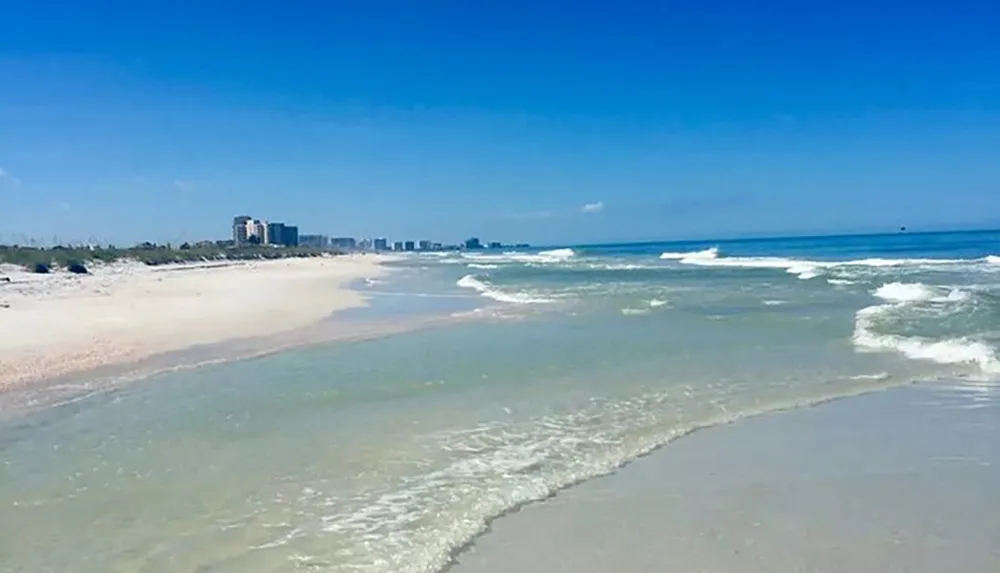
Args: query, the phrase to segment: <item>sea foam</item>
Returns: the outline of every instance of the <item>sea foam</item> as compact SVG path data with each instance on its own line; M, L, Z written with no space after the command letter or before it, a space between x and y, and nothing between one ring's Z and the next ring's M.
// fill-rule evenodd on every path
M685 252L665 252L660 255L660 259L665 260L678 260L682 261L691 260L712 260L718 258L719 254L719 250L717 246L711 248L699 251Z
M981 371L988 374L1000 374L1000 360L995 349L983 342L961 337L938 340L926 337L877 332L877 327L882 320L890 316L904 316L907 310L929 304L935 305L960 304L969 300L971 296L968 292L953 288L944 293L945 287L935 287L919 283L904 283L896 282L883 285L875 290L873 295L887 302L863 308L856 313L853 341L858 350L881 352L886 351L897 352L911 359L932 361L942 364L970 364L978 366Z
M472 253L463 253L463 258L483 264L498 263L523 263L546 264L561 263L569 260L576 256L576 252L570 248L547 250L536 253L526 253L514 251L505 252L500 254Z
M1000 257L994 255L978 259L885 258L871 258L840 261L799 259L773 256L745 257L723 257L718 248L714 247L703 251L691 252L665 252L660 255L660 259L677 261L682 264L707 267L784 270L804 280L815 278L832 269L844 270L865 268L874 269L907 267L933 269L963 265L1000 264Z
M472 289L478 292L483 296L501 302L516 304L541 304L553 302L552 300L533 296L527 293L519 292L511 293L505 292L487 283L473 275L466 275L457 281L456 285L460 287Z

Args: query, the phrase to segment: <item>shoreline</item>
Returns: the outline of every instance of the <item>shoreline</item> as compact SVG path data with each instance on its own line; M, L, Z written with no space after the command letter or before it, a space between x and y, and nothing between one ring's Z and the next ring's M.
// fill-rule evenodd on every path
M1000 504L1000 496L988 486L1000 478L1000 450L992 438L1000 428L1000 388L922 382L750 417L694 431L606 475L587 480L491 520L486 530L455 553L445 570L454 573L646 571L663 569L727 571L762 570L858 571L905 570L918 572L948 570L984 573L1000 565L1000 553L988 544L1000 534L1000 518L973 515L990 495ZM922 547L929 537L938 542L930 551Z
M220 265L184 265L150 268L135 264L118 264L96 269L92 275L78 276L59 273L35 277L24 272L0 291L6 306L0 310L0 395L54 386L71 379L98 377L146 376L185 365L181 355L208 354L208 359L194 360L192 366L269 353L309 343L309 337L340 323L332 316L341 311L367 306L369 296L352 286L355 281L386 276L393 271L384 265L393 258L367 255L243 262ZM159 358L174 356L168 368Z

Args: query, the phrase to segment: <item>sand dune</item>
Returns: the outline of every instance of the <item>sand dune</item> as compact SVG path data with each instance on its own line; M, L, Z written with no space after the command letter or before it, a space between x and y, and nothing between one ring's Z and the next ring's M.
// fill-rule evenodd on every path
M361 295L346 286L352 280L383 275L382 258L371 256L337 257L158 267L149 267L136 263L118 263L95 268L90 276L65 274L33 275L8 266L0 270L0 276L8 276L12 282L0 283L0 390L53 377L108 365L127 363L158 354L197 345L292 330L312 324L333 312L364 304Z

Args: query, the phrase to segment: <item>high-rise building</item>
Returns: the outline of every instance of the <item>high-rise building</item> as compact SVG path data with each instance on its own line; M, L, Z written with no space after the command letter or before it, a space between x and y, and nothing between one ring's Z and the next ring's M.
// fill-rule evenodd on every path
M248 229L252 218L244 215L234 217L232 227L232 238L234 246L239 247L244 246L248 243L249 237Z
M466 240L464 244L465 248L469 250L478 250L483 248L482 244L478 238L473 237Z
M288 247L295 247L299 246L299 230L297 226L289 225L284 225L283 244Z
M404 244L404 250L407 251L414 251L415 249L415 245L414 241L405 241Z
M335 248L346 250L355 250L357 247L357 242L355 238L351 237L335 237L330 239L330 245Z
M403 251L404 249L404 243L401 241L395 241L393 244L393 251Z
M253 235L257 237L257 243L261 245L269 244L268 222L259 220L253 220L254 230Z
M373 242L373 247L375 251L385 251L389 250L389 241L385 238L376 238Z
M286 227L284 223L276 222L274 223L269 223L266 225L267 235L267 240L265 244L279 246L286 246L285 237L285 231Z
M432 242L428 240L420 240L418 246L419 246L419 250L424 251L428 251L432 250Z

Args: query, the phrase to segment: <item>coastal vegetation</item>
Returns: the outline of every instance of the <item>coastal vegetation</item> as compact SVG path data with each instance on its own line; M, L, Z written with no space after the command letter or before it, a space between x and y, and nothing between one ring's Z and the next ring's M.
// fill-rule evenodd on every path
M152 266L176 263L200 262L217 260L222 261L287 258L296 257L313 257L338 253L329 250L304 247L247 246L238 248L207 241L193 244L185 243L178 246L143 243L130 247L102 246L63 246L41 247L13 245L0 245L0 263L19 265L32 272L44 273L56 267L79 274L85 274L90 264L132 260Z

